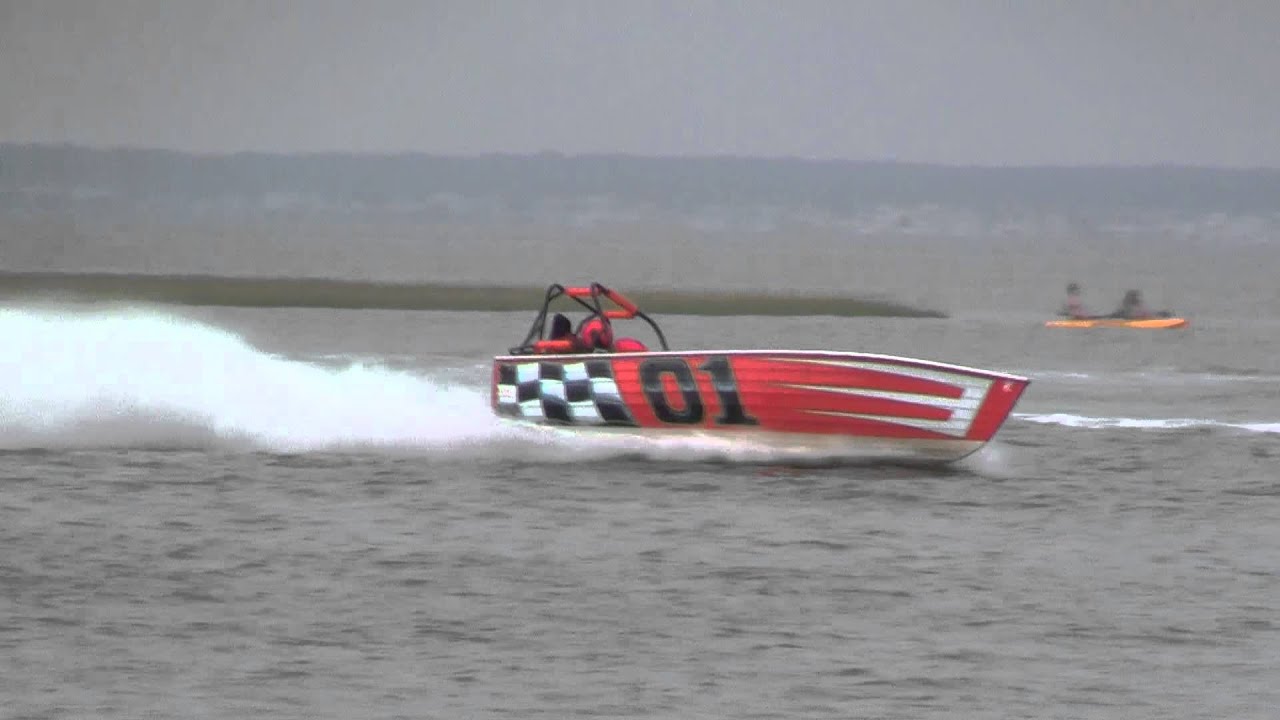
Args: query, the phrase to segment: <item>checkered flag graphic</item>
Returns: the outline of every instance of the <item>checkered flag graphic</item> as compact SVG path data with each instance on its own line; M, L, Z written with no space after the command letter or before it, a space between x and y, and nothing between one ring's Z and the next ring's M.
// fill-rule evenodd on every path
M577 425L636 425L620 395L608 360L589 360L569 363L549 362L504 363L499 366L498 398L497 410L500 414L532 420Z

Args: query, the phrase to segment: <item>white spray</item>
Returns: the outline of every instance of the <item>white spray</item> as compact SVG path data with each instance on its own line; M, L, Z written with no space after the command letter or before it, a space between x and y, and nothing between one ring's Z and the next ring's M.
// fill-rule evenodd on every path
M350 445L442 447L484 440L502 432L480 390L439 383L425 377L373 365L355 364L339 369L274 356L252 347L233 333L153 310L116 310L100 312L0 309L0 444L6 447L43 446L187 445L191 442L242 443L268 450L295 451Z

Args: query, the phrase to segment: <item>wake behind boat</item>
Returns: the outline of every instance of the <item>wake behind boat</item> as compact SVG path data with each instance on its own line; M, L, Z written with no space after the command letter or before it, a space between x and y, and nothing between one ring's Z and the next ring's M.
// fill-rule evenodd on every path
M878 460L949 462L965 457L993 438L1030 382L1016 375L906 357L854 352L749 349L672 351L658 325L626 297L595 282L588 287L551 286L524 342L494 359L491 402L496 413L516 421L595 431L666 435L685 434L745 440L782 449L808 449ZM561 314L554 318L551 336L546 332L551 302L564 296L578 303L588 314L570 333ZM614 321L640 319L649 325L661 349L655 351L633 337L613 337Z

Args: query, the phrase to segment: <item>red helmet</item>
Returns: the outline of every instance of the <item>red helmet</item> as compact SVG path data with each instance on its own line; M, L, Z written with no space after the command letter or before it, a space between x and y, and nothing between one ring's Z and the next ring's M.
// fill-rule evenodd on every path
M613 343L613 335L610 323L599 317L593 317L582 326L578 334L580 340L587 348L609 350Z

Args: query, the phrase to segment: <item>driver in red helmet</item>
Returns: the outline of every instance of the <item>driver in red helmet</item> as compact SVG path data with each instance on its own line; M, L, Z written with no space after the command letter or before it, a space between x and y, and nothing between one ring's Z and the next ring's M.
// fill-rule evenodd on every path
M608 320L599 316L594 316L583 323L577 334L577 342L581 352L594 352L598 350L608 352L613 350L613 334L611 324Z

